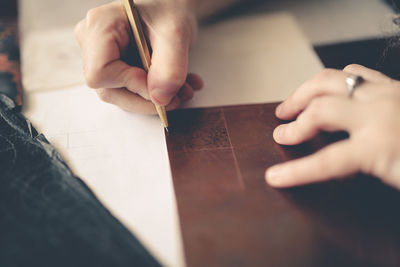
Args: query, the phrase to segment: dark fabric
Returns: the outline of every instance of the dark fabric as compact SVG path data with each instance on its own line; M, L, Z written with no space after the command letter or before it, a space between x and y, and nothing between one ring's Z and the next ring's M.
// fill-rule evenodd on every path
M22 115L16 111L14 102L4 95L0 94L0 266L152 266L160 266L149 254L132 234L117 221L101 204L83 182L73 174L63 161L55 149L49 144L44 136L38 133Z
M384 2L386 2L392 9L398 13L399 13L400 9L400 0L384 0Z
M347 42L323 45L314 47L315 50L325 67L329 68L342 69L349 64L356 63L379 71L395 79L400 79L400 73L398 68L400 57L400 40L396 37L390 37L384 38L371 39Z
M0 16L3 17L16 17L16 16L18 12L18 0L1 0L0 3Z

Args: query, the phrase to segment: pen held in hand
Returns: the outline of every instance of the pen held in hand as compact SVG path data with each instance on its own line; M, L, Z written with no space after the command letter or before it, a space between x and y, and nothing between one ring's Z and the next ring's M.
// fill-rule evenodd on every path
M148 72L151 64L151 59L148 45L145 37L140 18L139 13L134 4L133 0L124 0L124 5L128 19L129 20L138 49L141 60L144 68L146 72ZM162 106L155 104L155 107L165 129L168 131L168 123L166 111L164 106Z

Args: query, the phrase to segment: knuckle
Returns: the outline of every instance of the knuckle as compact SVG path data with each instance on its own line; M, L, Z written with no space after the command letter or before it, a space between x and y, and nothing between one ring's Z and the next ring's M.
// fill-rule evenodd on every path
M328 81L332 79L333 76L334 78L336 74L337 76L337 70L331 69L325 69L323 70L305 83L304 83L303 87L308 88L308 90L313 90L313 91L317 90L321 90L322 85L326 84L327 82Z
M127 19L125 19L125 16L121 16L120 12L115 12L114 7L109 4L102 6L98 7L88 10L85 20L88 29L93 32L100 32L107 35L100 37L103 39L107 37L113 40L123 37L123 43L129 43L129 39L128 28L129 28Z
M306 81L301 85L301 86L296 89L295 90L289 97L291 103L295 105L297 105L303 101L304 101L304 97L306 96L318 88L319 87L315 84L315 80L314 79L310 79Z
M97 92L98 96L102 101L107 103L111 103L111 92L109 90L105 89L99 89L95 92Z
M98 20L102 18L103 8L104 7L97 7L89 10L86 15L86 18L88 22L88 24L91 24L98 21Z
M301 90L297 90L295 93L295 98L299 98L299 99L303 98L300 96L305 96L311 94L315 94L320 88L321 81L315 78L307 81L299 88Z
M330 79L332 76L336 75L338 71L334 69L327 68L323 70L318 74L317 74L313 80L318 83L319 83L326 80L326 79Z
M325 103L325 99L321 97L316 97L318 98L313 99L307 109L306 115L307 113L307 119L311 121L312 122L318 122L320 118L321 111L324 109Z
M143 70L137 71L132 68L130 68L126 70L126 75L122 76L125 78L125 84L131 85L143 83L145 88L146 86L147 88L147 75L145 71Z
M361 66L362 65L356 64L350 64L346 66L343 70L343 71L348 72L354 72L359 70Z
M78 41L79 43L80 41L82 36L83 26L85 22L84 20L83 20L76 24L76 26L74 28L74 33L75 37Z
M102 83L103 83L100 73L101 71L97 69L89 69L85 68L85 77L87 86L91 88L96 89L102 87Z

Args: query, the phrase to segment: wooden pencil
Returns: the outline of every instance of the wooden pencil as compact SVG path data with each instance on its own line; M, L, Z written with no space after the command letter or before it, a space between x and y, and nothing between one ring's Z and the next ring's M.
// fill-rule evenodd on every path
M135 5L133 0L124 0L124 4L127 16L129 20L138 49L141 60L144 68L146 72L148 72L151 64L151 59L149 49L144 33L141 22L139 13ZM168 121L166 112L165 107L155 104L155 107L160 118L163 124L164 128L168 130Z

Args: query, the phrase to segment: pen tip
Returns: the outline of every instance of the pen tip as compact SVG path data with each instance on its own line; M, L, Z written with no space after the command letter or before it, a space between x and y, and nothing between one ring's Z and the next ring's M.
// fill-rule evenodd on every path
M166 133L169 133L169 131L168 127L163 128L165 129Z

